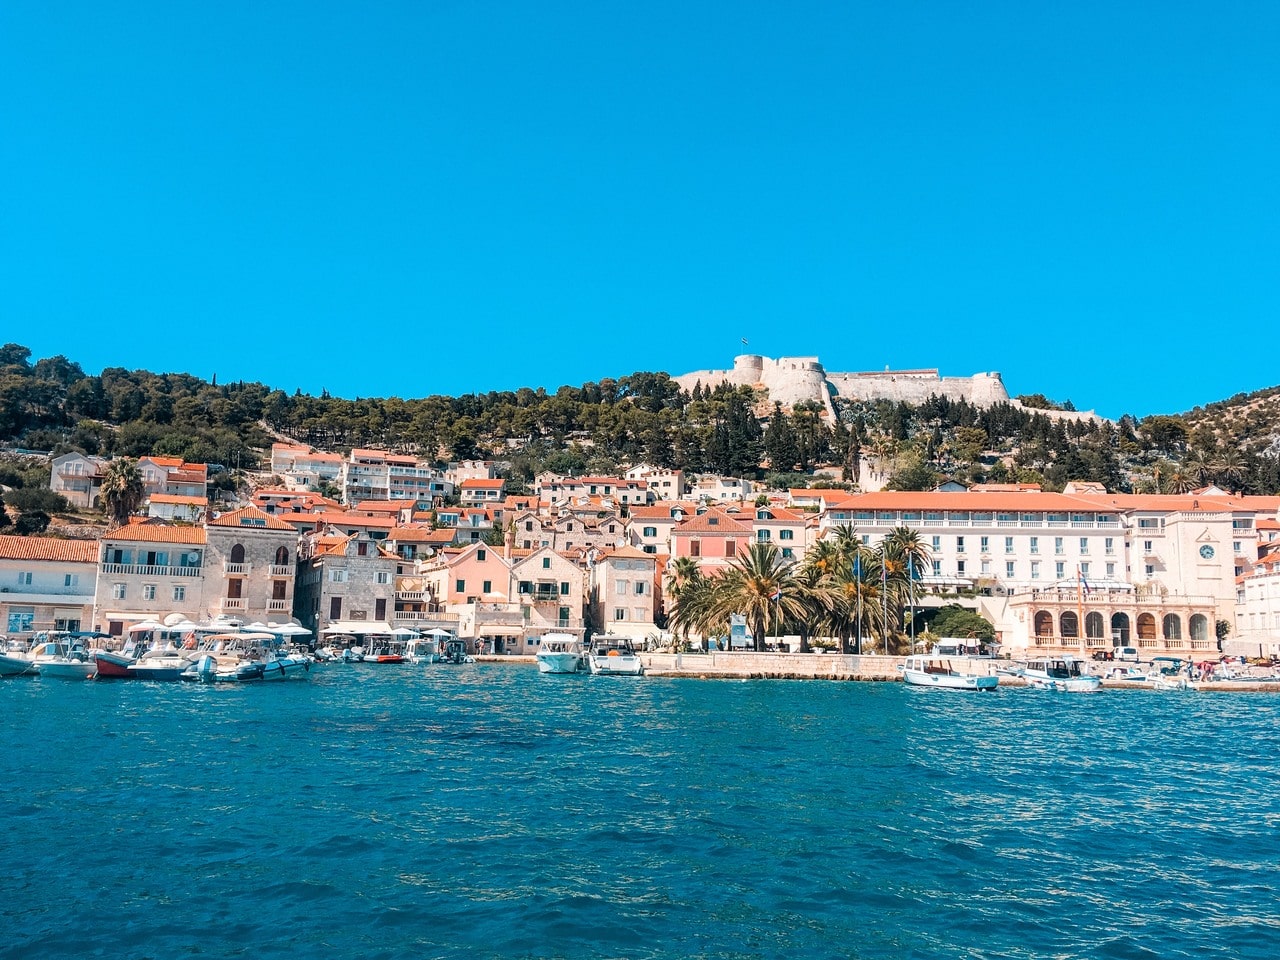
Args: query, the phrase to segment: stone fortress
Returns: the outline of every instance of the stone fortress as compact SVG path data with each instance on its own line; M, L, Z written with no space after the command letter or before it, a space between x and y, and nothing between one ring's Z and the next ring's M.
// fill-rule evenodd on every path
M968 377L941 377L936 369L926 369L874 372L828 373L816 357L786 357L775 359L753 354L736 356L732 370L704 370L673 377L683 390L691 390L699 381L705 389L724 382L766 389L770 402L777 401L789 408L798 403L812 401L822 405L828 416L835 417L833 398L852 400L891 400L919 404L932 395L943 396L983 407L1005 402L1022 409L1022 403L1011 398L998 372L979 373ZM1092 411L1060 411L1035 409L1051 418L1069 420L1102 420Z

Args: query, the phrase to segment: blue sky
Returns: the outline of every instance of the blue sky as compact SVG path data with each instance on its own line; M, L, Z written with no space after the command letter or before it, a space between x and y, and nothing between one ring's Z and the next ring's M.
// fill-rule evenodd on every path
M574 3L87 3L8 0L0 6L0 340L27 344L37 357L63 353L94 373L110 365L266 382L291 392L411 396L571 384L638 371L727 367L736 352L816 356L832 371L936 367L946 376L1000 370L1011 393L1039 392L1111 416L1173 412L1279 382L1270 345L1280 302L1280 6L1273 3Z

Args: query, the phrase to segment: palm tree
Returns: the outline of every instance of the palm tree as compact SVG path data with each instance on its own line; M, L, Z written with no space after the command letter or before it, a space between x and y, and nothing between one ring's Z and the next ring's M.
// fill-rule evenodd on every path
M691 632L706 638L724 633L728 622L727 616L722 615L719 604L720 577L704 577L699 571L684 584L673 601L667 624L677 636L686 640Z
M797 569L795 576L795 591L804 611L793 619L800 636L800 653L811 653L810 640L838 598L829 579L818 565L810 562L807 556Z
M124 525L145 499L145 489L142 476L135 460L124 458L119 458L111 462L104 473L101 489L101 504L114 526Z
M765 636L770 628L779 626L784 619L804 616L807 612L797 589L794 561L785 558L777 547L770 543L751 543L746 553L740 554L724 573L717 591L717 605L722 614L743 614L752 633L755 651L763 651Z

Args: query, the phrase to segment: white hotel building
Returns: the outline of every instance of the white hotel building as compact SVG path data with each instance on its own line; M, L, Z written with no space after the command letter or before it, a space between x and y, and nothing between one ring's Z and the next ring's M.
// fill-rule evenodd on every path
M944 603L935 595L965 590L977 593L977 608L995 624L1007 651L1048 648L1087 653L1117 645L1136 645L1144 655L1217 654L1215 620L1236 624L1236 577L1250 569L1257 557L1257 520L1276 517L1280 497L1232 497L1212 489L1198 494L1158 496L1068 492L1012 491L968 492L879 492L826 501L822 522L825 527L851 523L863 542L874 545L895 526L916 529L930 554L930 567L920 579L924 605Z

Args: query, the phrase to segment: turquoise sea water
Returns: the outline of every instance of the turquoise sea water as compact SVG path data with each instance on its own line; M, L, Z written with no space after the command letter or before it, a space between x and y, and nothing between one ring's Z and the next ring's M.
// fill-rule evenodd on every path
M932 957L1273 958L1280 953L1280 808L1276 788L1276 696L1116 691L1062 696L1012 688L988 695L914 690L899 684L552 677L523 664L457 666L326 666L309 682L238 686L12 679L0 684L6 738L0 756L2 957L632 957Z

